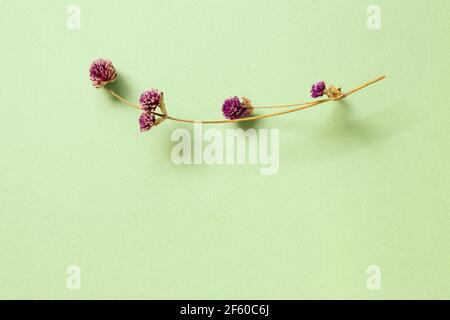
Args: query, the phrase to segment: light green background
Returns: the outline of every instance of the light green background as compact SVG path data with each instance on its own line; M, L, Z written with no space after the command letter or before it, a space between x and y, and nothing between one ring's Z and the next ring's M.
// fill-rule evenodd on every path
M269 298L273 299L328 298L450 298L449 145L449 1L360 1L224 1L1 1L0 120L0 298L210 298ZM87 74L91 60L100 57L111 58L118 70L117 90L134 101L142 90L153 87L165 90L169 112L181 117L221 118L220 104L229 95L247 95L258 105L307 100L311 83L322 78L348 89L383 73L389 78L349 98L345 104L330 104L288 116L254 123L257 128L280 129L280 170L276 176L260 176L258 166L175 166L171 161L171 134L175 128L191 127L168 122L146 134L138 133L137 112L116 102L103 91L92 88ZM370 31L366 26L366 8L374 2L382 8L382 30ZM366 286L366 267L375 264L382 268L382 290L369 291ZM66 287L66 267L73 264L81 266L82 290L69 291ZM81 31L70 31L66 26L66 8L73 3L81 7Z

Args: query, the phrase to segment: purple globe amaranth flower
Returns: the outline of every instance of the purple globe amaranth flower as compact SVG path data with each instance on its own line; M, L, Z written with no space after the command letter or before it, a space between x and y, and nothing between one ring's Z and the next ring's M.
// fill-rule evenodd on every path
M154 126L156 119L155 121L155 116L153 112L143 112L140 117L139 119L140 131L143 132L148 131Z
M326 85L324 81L320 81L312 85L311 92L311 97L316 98L321 97L323 96L326 89Z
M115 80L117 76L117 73L111 61L104 59L98 59L93 61L90 68L90 79L94 87L99 88L108 83Z
M161 101L161 94L158 90L154 89L144 91L141 95L139 100L141 108L142 109L146 111L153 111L157 108L156 107L160 105Z
M225 100L222 106L222 110L223 114L226 118L230 120L234 120L246 117L252 113L253 109L250 102L251 101L244 97L241 103L240 99L236 96L229 98Z

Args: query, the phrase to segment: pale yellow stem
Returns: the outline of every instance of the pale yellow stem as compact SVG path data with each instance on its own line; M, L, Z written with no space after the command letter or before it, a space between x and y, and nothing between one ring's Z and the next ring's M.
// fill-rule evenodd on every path
M122 102L129 106L137 109L142 110L140 106L141 105L134 104L117 94L114 90L109 87L109 84L106 84L104 87L110 94ZM154 112L155 115L162 117L166 117L166 115ZM165 108L162 110L165 111Z
M198 120L182 119L173 117L168 115L163 102L163 114L155 113L157 115L163 118L179 122L186 123L218 124L239 122L250 121L267 118L283 115L295 112L313 107L327 102L340 100L358 91L363 89L368 86L386 78L384 75L376 78L372 80L368 81L361 85L343 94L339 97L334 99L329 98L327 99L322 99L304 103L287 105L255 107L256 108L277 108L298 107L293 109L256 116L243 118L232 120ZM139 109L141 109L139 105L134 104L128 101L116 93L106 84L105 88L109 93L127 105Z
M132 107L134 108L141 109L140 105L134 104L125 99L119 95L113 90L110 88L109 84L106 84L104 87L110 94L119 100L127 105Z
M192 120L180 119L169 116L167 116L167 119L173 120L178 122L191 123L214 124L230 123L250 121L267 118L273 117L290 113L306 109L323 103L332 100L328 99L318 100L310 103L310 104L286 111L276 112L268 114L256 116L237 119L231 120Z

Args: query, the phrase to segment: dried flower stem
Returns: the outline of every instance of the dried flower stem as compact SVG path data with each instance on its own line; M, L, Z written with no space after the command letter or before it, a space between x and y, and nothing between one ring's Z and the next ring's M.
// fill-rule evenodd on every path
M109 93L120 101L129 106L137 109L142 110L140 105L136 104L134 104L119 95L111 88L109 84L106 84L104 87ZM167 116L166 115L154 112L154 114L158 116L167 118Z
M106 84L104 87L110 94L119 100L127 105L132 107L134 108L141 109L140 105L134 104L125 99L119 95L114 91L111 88L109 84Z
M293 109L256 116L243 118L232 120L199 120L181 119L168 115L163 103L164 110L162 114L154 112L154 114L162 118L184 123L218 124L250 121L267 118L283 115L299 111L313 107L327 102L340 100L379 81L385 79L384 75L366 82L359 86L343 94L337 98L332 98L322 99L304 103L293 104L273 106L252 107L256 109L277 108L288 108L292 107ZM105 85L104 88L113 96L125 104L134 108L141 109L139 105L130 102L113 91L109 85Z

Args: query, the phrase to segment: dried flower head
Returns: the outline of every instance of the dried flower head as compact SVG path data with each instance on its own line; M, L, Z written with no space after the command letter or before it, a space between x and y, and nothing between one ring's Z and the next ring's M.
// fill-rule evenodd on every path
M326 88L326 85L324 81L320 81L312 85L311 92L311 97L314 98L322 97L325 92Z
M242 103L240 99L236 96L229 98L225 100L222 106L222 110L223 114L227 119L232 120L243 118L248 116L252 113L253 109L250 102L249 98L243 98Z
M326 94L328 98L333 99L339 99L343 97L343 95L342 91L340 87L330 86L325 90L325 94Z
M253 106L251 102L248 98L244 97L240 99L236 96L228 98L223 102L222 109L223 115L228 120L195 120L179 118L173 116L167 112L164 96L163 92L153 89L145 91L140 96L138 105L127 100L117 93L110 87L104 85L115 80L117 76L116 71L111 61L104 59L97 59L90 65L90 78L94 86L98 88L105 86L104 89L124 104L142 111L139 120L140 131L145 132L167 120L183 123L192 123L215 124L229 123L239 121L252 121L279 116L296 112L324 103L342 99L379 81L385 79L384 75L378 77L366 82L355 88L345 93L343 93L340 87L329 86L328 89L324 81L320 81L314 84L311 89L311 94L313 98L322 97L325 93L330 99L322 99L306 103L269 106ZM267 114L251 116L254 109L289 108L282 111L272 112Z
M149 131L155 124L155 116L153 112L143 112L140 117L139 119L140 131L142 132Z
M104 59L98 59L93 61L90 68L90 79L94 87L99 88L106 84L115 80L117 76L117 73L111 61Z
M156 107L160 105L161 101L161 94L158 90L154 89L144 91L141 95L139 100L141 108L146 111L153 111L157 108Z

